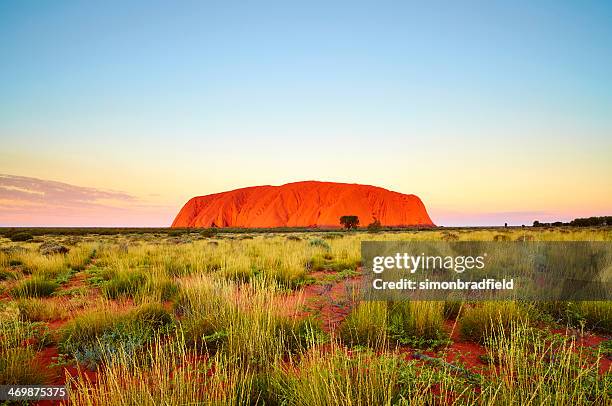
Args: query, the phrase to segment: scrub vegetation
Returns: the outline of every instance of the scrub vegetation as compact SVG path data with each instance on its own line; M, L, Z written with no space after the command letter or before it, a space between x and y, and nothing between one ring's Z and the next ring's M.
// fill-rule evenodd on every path
M611 369L612 302L446 302L440 301L382 302L361 300L360 242L364 240L540 241L612 240L612 227L539 227L535 228L394 230L328 232L319 230L277 230L262 232L227 230L101 230L93 229L13 230L0 241L0 384L67 384L70 390L66 404L111 405L209 404L220 405L473 405L610 405L612 392Z

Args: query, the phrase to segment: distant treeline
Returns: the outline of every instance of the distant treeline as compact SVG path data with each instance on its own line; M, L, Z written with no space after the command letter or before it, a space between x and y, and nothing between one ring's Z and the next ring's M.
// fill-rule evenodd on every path
M26 241L28 236L57 235L67 236L72 235L89 235L93 234L102 235L152 234L165 234L169 236L177 236L194 233L209 237L213 236L218 233L228 233L232 234L255 233L263 234L270 233L303 233L314 232L319 233L323 232L338 233L346 230L338 228L292 227L264 228L179 228L161 227L157 228L137 227L121 227L117 228L111 227L0 227L0 235L4 237L19 240L23 237ZM579 218L567 223L562 222L546 223L534 221L533 227L561 226L571 226L582 227L612 225L612 216L599 217ZM382 226L373 230L369 227L361 227L352 229L356 231L393 232L412 231L438 229L450 230L475 229L490 229L495 227L402 227L386 227Z
M536 220L533 224L534 227L560 226L590 227L593 226L603 226L612 225L612 216L601 216L599 217L577 218L568 223L561 222L545 223L540 222Z
M0 235L10 238L16 234L28 234L32 236L51 235L88 235L92 234L103 235L132 234L166 234L169 236L177 236L194 233L206 236L212 236L218 233L230 233L234 234L251 233L275 233L338 232L343 230L338 228L290 227L266 228L159 228L142 228L86 227L0 227ZM425 229L431 229L434 227L381 227L379 231L405 231ZM365 231L365 228L359 230Z

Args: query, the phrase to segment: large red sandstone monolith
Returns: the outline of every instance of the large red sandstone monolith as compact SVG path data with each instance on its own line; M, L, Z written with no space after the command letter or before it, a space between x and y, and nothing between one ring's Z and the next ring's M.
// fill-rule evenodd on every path
M434 226L421 200L415 195L398 193L374 186L314 181L305 181L276 186L257 186L192 198L182 208L172 223L172 227L233 227L256 228L289 227L318 227L323 228L340 227L339 218L344 215L357 215L361 226L365 226L378 219L382 226L414 226L429 227Z

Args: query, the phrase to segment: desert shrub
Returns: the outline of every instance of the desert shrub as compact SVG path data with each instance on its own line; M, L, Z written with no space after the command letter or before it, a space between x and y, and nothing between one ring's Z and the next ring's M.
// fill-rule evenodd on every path
M344 237L344 234L335 232L331 233L328 232L323 234L322 237L325 240L331 240L340 239Z
M200 236L210 238L215 236L218 232L218 231L216 227L209 227L211 228L200 229L199 228L198 233Z
M73 276L75 272L75 271L70 268L66 268L55 276L54 281L58 283L59 284L64 284L68 282Z
M443 329L444 317L444 302L426 301L415 301L398 302L390 304L388 325L391 338L402 344L418 347L435 347L445 343L448 338Z
M289 241L300 241L302 240L299 236L293 235L289 235L285 238Z
M382 227L381 223L378 219L374 219L374 221L367 226L367 231L371 233L375 233L380 232Z
M46 256L59 254L63 255L67 254L70 250L69 248L62 245L54 241L47 241L42 243L39 247L39 253Z
M536 311L540 311L552 317L554 321L562 323L566 323L571 324L576 322L578 318L576 312L576 305L566 301L545 301L534 303L534 307Z
M459 240L459 236L456 234L449 232L443 232L441 236L441 240L444 241L450 242Z
M11 234L8 236L10 240L14 242L18 242L29 241L33 239L33 235L27 232L18 232Z
M59 284L57 282L40 277L35 276L20 283L20 284L13 288L11 292L14 297L47 297L52 295L55 290L59 288Z
M511 325L519 322L523 322L528 318L525 312L517 303L510 301L500 301L498 302L485 302L477 304L472 307L466 308L459 321L460 334L464 339L483 343L486 337L498 331L509 332Z
M328 250L330 249L330 247L328 243L322 239L318 238L310 240L309 244L311 247L322 248Z
M365 301L360 303L354 308L341 325L339 331L339 336L342 342L351 346L366 346L374 348L383 348L387 343L387 322L388 314L386 302L376 301Z
M609 359L612 359L612 339L608 339L604 341L602 341L599 345L599 352L600 350L602 356Z
M167 231L167 235L173 237L179 237L189 232L188 230L182 229L171 229Z

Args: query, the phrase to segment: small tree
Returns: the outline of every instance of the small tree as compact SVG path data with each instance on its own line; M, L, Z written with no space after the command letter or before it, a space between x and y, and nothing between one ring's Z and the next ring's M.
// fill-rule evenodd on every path
M374 221L367 226L367 230L370 232L377 232L381 230L381 222L376 218L374 218Z
M347 230L355 228L359 225L359 220L358 216L350 215L340 216L340 224L344 226Z

